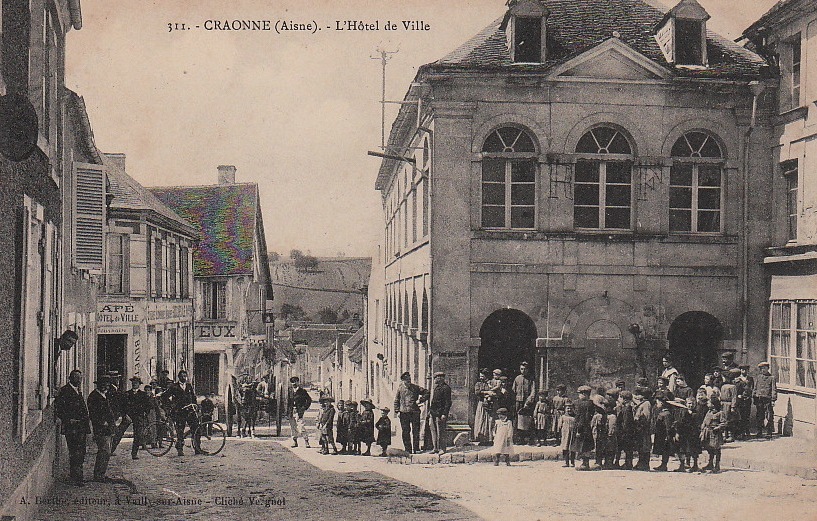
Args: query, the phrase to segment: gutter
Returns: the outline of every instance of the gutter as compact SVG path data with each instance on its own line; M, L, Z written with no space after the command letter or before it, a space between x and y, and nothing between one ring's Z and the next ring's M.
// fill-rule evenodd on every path
M82 20L81 11L80 0L68 0L69 9L72 27L77 30L80 30L82 27Z

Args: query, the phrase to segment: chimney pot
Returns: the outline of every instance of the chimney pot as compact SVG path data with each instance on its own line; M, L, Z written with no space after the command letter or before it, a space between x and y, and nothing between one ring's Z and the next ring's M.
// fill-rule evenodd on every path
M103 153L105 159L115 167L125 172L126 159L126 155L123 153Z
M224 185L235 184L235 177L236 167L233 165L220 165L217 167L218 171L218 185Z

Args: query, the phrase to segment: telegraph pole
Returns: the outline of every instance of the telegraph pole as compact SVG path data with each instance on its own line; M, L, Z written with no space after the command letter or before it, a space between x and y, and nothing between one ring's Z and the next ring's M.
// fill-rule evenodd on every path
M392 55L396 54L400 51L389 51L379 48L375 51L380 55L369 57L374 60L380 60L382 69L381 98L381 151L386 149L385 137L386 139L385 130L385 117L386 95L386 66Z

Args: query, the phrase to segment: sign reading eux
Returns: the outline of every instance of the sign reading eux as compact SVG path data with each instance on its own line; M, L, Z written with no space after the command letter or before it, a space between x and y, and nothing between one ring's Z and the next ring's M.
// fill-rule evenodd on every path
M237 326L237 322L209 322L205 323L199 323L195 325L195 334L194 338L197 340L213 341L222 340L234 340L237 338L237 334L236 330Z

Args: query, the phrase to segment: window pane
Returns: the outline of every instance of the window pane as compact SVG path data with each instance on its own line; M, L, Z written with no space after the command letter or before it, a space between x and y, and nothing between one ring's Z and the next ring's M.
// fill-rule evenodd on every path
M485 152L503 152L504 146L497 132L495 131L489 135L484 144L482 151Z
M811 388L817 387L817 362L811 361L797 361L797 376L796 385Z
M669 192L670 204L670 208L681 209L692 209L692 188L678 188L672 187Z
M720 212L712 211L698 211L698 232L720 232Z
M513 184L511 190L511 200L513 205L535 205L535 185L532 183L525 183L523 184Z
M614 137L617 132L615 129L608 127L598 127L590 131L594 134L599 145L603 149L609 149L609 146Z
M611 206L625 206L629 207L631 195L631 187L628 185L614 185L606 187L606 205Z
M599 163L592 161L580 161L576 163L575 170L575 182L599 182Z
M713 209L717 210L720 209L720 189L710 188L700 188L698 194L698 207L701 209Z
M599 228L599 213L597 208L593 207L574 207L574 226L580 228Z
M789 383L790 381L790 360L786 358L771 357L771 372L776 378L778 382Z
M484 159L482 165L483 177L483 181L504 182L505 180L505 160L499 159Z
M512 169L512 182L535 182L535 165L532 161L517 162L512 163L511 167Z
M514 207L511 210L511 228L534 228L534 206Z
M691 151L689 146L683 136L677 140L673 146L670 154L674 157L691 157Z
M688 163L676 163L671 167L670 178L670 185L675 186L692 186L692 164Z
M719 166L715 165L699 165L699 186L714 187L721 187L721 170Z
M505 223L505 210L504 206L483 206L482 211L482 227L495 228L504 227Z
M574 191L574 203L577 205L599 205L599 186L591 184L576 184Z
M702 149L704 144L708 137L707 135L701 132L696 132L694 131L686 133L684 137L685 137L693 153L697 153Z
M608 162L606 165L606 183L630 183L631 179L631 168L629 163L625 162Z
M631 149L629 143L623 135L618 131L608 149L610 153L619 154L631 154Z
M791 326L792 308L790 303L782 303L781 306L781 322L780 327L788 330Z
M810 304L802 303L797 305L797 330L815 330L817 326L815 326L815 313L817 310L817 304Z
M700 152L701 157L712 158L718 158L723 157L719 146L715 140L710 136L704 144Z
M630 208L607 208L605 211L605 227L612 229L630 229Z
M685 210L671 210L670 212L669 221L670 231L686 232L691 231L691 211Z
M591 132L587 132L579 141L575 150L579 153L590 153L594 154L599 152L599 146L596 142Z
M483 183L482 187L483 193L483 204L489 204L504 205L505 201L505 185L497 183Z

